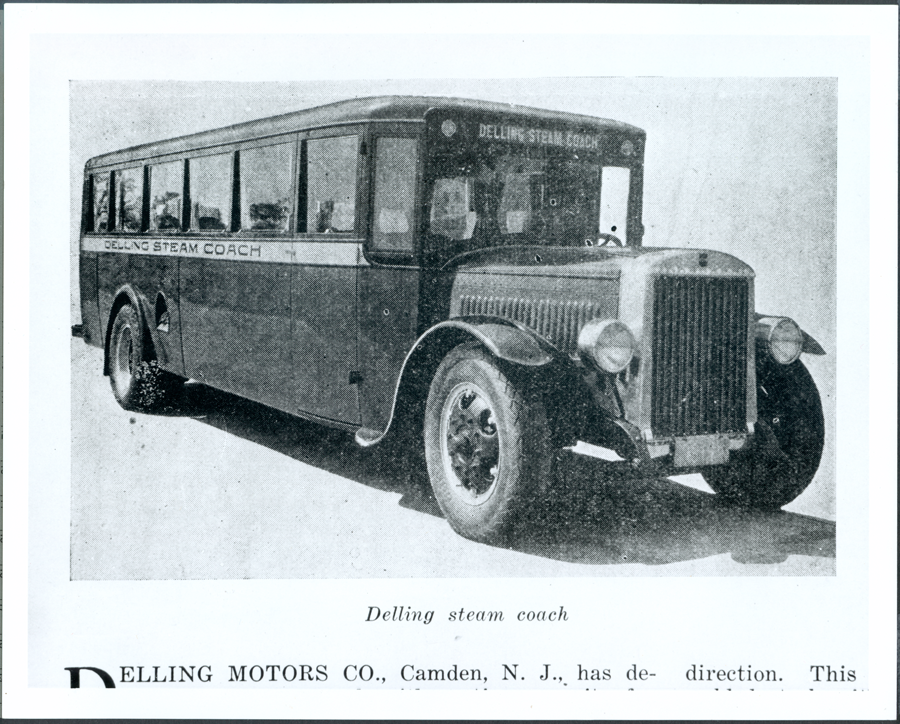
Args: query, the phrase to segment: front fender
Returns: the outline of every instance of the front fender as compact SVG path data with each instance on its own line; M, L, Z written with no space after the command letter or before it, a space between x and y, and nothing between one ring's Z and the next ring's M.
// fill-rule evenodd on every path
M803 339L802 352L807 354L818 355L827 355L826 351L822 347L814 338L801 328L801 331L803 335Z
M530 329L509 320L490 317L469 317L455 319L439 323L425 333L416 344L436 331L445 328L454 328L464 331L482 343L494 356L509 362L529 367L541 367L553 361L555 350Z
M487 317L466 317L441 322L432 327L419 337L405 357L394 393L388 424L383 431L363 427L357 431L355 437L357 443L366 448L381 441L392 427L400 409L406 402L411 409L417 403L424 403L433 375L441 361L452 348L468 341L476 341L497 358L518 366L535 369L549 364L560 354L531 330L509 320Z

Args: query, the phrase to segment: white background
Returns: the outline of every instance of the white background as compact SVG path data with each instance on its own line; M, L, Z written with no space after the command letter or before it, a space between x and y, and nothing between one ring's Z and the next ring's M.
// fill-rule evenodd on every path
M10 716L167 715L242 716L643 716L784 716L792 704L800 717L885 717L893 712L895 571L894 356L896 241L896 41L894 8L646 8L441 6L382 8L96 7L20 7L7 5L6 239L6 277L5 360L5 479L29 482L5 490L6 557L4 703ZM491 580L68 583L69 447L68 362L70 218L46 210L69 196L68 81L72 79L248 80L593 77L614 75L835 77L839 78L837 391L837 516L839 523L838 576L826 579ZM869 693L765 694L697 694L550 692L361 693L336 699L324 692L125 691L46 692L26 685L66 686L62 666L150 664L327 663L333 675L357 660L395 671L400 663L496 667L496 662L598 666L623 672L632 662L669 675L673 688L683 687L683 671L691 662L726 668L740 664L804 673L812 663L835 663L864 671ZM516 627L471 633L434 624L425 632L362 625L365 606L402 604L444 611L458 604L473 608L568 608L573 625L561 632ZM691 218L657 217L645 208L648 233L671 236ZM522 102L529 91L508 81L489 98ZM647 127L633 107L598 112ZM871 359L874 398L882 416L871 420L867 368ZM58 34L35 55L30 33ZM790 290L768 289L772 303L797 299ZM175 29L219 33L208 37L163 35ZM869 67L891 71L869 90ZM550 88L539 106L560 107ZM708 234L695 245L722 249ZM709 214L706 198L689 212ZM328 35L326 43L309 41L309 33ZM767 262L738 254L758 269ZM137 31L127 44L113 35ZM571 34L598 27L603 35ZM869 304L880 312L869 323ZM438 25L443 36L427 36Z

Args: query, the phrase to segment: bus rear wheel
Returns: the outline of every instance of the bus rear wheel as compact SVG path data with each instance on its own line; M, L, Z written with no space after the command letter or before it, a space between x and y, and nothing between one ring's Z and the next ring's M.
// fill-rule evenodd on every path
M109 359L109 373L112 390L117 401L124 409L132 411L153 412L174 405L178 398L182 383L181 378L160 369L154 355L145 342L146 333L138 314L132 305L126 304L119 309L114 321L110 340Z
M491 356L476 345L462 345L450 352L440 365L432 382L426 406L424 432L427 468L437 502L452 528L463 537L483 542L503 543L516 520L525 515L536 494L549 478L551 461L547 418L543 403L508 377Z

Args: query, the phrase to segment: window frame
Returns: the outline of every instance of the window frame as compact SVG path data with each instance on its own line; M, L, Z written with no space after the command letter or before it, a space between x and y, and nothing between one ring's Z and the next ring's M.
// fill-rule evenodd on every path
M181 153L179 154L168 154L147 159L144 164L146 169L144 175L144 194L147 213L146 233L153 234L169 235L185 233L186 229L186 219L189 224L190 217L189 178L189 158L187 154ZM152 224L152 208L150 194L153 188L153 167L178 162L182 164L181 175L181 195L182 205L180 222L178 228L164 229L154 228Z
M348 124L304 131L298 133L297 165L295 195L295 201L298 211L294 226L294 233L299 238L310 241L358 241L366 235L366 221L369 209L368 196L368 180L366 158L368 150L367 142L368 128L363 124ZM299 209L302 202L306 214L308 199L308 181L307 164L300 161L308 161L307 141L357 136L355 192L355 210L354 227L353 231L320 232L299 230ZM301 185L303 190L303 199L300 198ZM309 219L305 221L308 227Z
M121 234L129 236L145 233L147 229L145 223L149 217L144 211L149 208L147 196L147 173L145 163L134 162L113 169L116 185L115 204L116 208L115 217L115 227L111 233ZM140 225L138 231L129 231L124 228L124 209L120 207L121 198L120 189L120 174L129 171L137 172L140 186Z
M85 233L106 235L115 233L115 230L100 230L96 229L98 216L95 201L95 195L97 187L97 177L106 176L107 188L107 227L109 227L110 211L110 203L112 194L113 174L114 169L111 167L103 167L92 169L88 175L87 184L87 201L88 205L87 216L85 220L86 229Z
M642 178L639 179L635 177L643 165L624 162L615 162L611 160L601 164L601 184L598 199L602 206L603 197L602 176L604 168L621 168L629 170L629 182L626 203L626 233L624 238L620 236L626 247L640 246L643 234L643 226L640 222L641 208ZM600 218L603 210L599 210L598 217L598 225Z
M422 228L425 210L425 201L422 197L424 184L424 172L427 143L424 125L398 122L374 124L367 129L366 141L369 151L366 156L366 213L363 234L365 238L364 255L368 260L382 265L410 267L420 267L422 250ZM415 175L411 224L412 236L412 250L395 250L375 249L374 244L375 218L374 220L377 146L378 138L415 139L417 156L415 163Z
M232 152L238 154L232 164L232 222L227 232L239 237L274 237L288 240L294 236L297 212L297 185L298 145L296 132L283 135L252 139L233 144L228 147ZM292 144L290 155L291 167L289 171L290 184L288 210L288 224L285 230L258 229L242 229L243 210L241 200L241 180L243 173L240 167L240 156L243 151ZM214 155L223 153L222 146L206 150L211 152L203 155Z
M421 176L422 141L420 137L414 134L386 133L379 132L373 133L371 141L370 200L370 213L372 218L369 220L367 240L369 249L373 255L393 260L415 259L417 246L418 228L420 209L419 199ZM376 210L377 175L378 151L380 142L387 139L394 140L412 140L414 144L414 151L412 189L412 195L409 225L411 246L407 249L396 249L378 248L375 244L377 219L375 218Z
M236 153L237 147L233 144L228 145L202 149L191 153L186 156L188 174L185 197L189 206L187 214L188 222L186 233L194 235L211 236L221 236L225 234L235 233L235 202L237 191L235 181ZM194 200L191 193L191 162L200 159L214 156L230 156L228 186L231 197L230 202L229 217L226 224L226 228L221 230L193 228L193 210Z

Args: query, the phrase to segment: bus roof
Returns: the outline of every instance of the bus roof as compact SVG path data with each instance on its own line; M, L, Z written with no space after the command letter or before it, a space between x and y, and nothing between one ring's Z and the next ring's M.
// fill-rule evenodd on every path
M91 158L86 165L86 170L104 166L147 159L162 155L180 153L253 139L318 128L371 121L423 122L427 111L434 109L457 109L462 112L494 114L499 116L526 118L532 121L572 124L587 129L602 131L617 131L643 135L642 129L618 121L577 114L488 101L443 97L403 96L381 96L351 99L271 117L241 123L226 127L140 145Z

